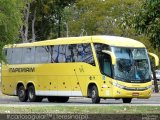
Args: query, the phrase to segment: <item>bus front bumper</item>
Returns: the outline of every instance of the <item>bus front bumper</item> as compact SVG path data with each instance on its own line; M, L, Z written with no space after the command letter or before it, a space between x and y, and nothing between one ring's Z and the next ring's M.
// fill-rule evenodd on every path
M127 90L119 88L117 88L115 87L112 92L113 92L112 96L113 94L113 98L146 98L146 99L151 97L152 89L151 88L146 90L141 91L139 90L135 91Z
M115 87L112 88L114 89L108 89L102 88L100 93L100 97L103 98L140 98L144 99L142 98L146 99L151 97L152 90L151 88L144 90L139 91L141 90L133 90L135 91L131 90L126 90L121 88Z

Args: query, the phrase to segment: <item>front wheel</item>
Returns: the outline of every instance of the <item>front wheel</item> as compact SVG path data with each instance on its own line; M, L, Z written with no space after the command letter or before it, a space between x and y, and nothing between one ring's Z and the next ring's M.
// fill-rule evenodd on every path
M92 85L91 91L91 95L92 103L100 103L100 97L99 96L97 87L94 85L93 87Z
M19 87L18 86L17 93L18 97L21 102L26 102L28 99L28 97L25 89L23 85Z
M122 98L123 103L131 103L132 98Z

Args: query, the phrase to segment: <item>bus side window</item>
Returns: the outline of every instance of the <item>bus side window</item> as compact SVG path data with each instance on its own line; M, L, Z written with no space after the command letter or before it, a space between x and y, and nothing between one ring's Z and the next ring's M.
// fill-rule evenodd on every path
M27 64L33 64L34 62L34 55L35 57L34 52L35 48L33 47L29 47L27 48L23 48L23 52L22 63Z
M66 50L65 54L66 58L66 62L72 62L71 54L72 55L71 53L70 46L71 45L66 45Z
M21 64L22 62L22 48L13 48L12 55L12 63L15 64Z
M6 59L8 64L12 64L12 48L7 48L5 53Z
M38 63L50 63L51 61L51 54L49 52L49 48L48 50L47 46L39 46L35 48L36 55L35 56L35 62ZM49 46L48 45L48 47L49 47Z
M66 50L66 46L64 45L60 45L59 47L59 51L58 55L59 53L58 57L58 61L59 63L63 63L66 62L66 54L65 56Z
M78 59L77 61L78 55L77 44L72 44L68 46L68 50L66 51L70 51L66 53L68 63L69 62L78 62Z
M96 65L94 63L93 53L92 52L91 45L89 44L71 44L73 45L69 45L67 49L69 50L66 50L70 52L67 52L66 59L67 57L67 61L76 62L84 62L92 65Z
M51 51L52 49L52 63L55 63L53 62L57 63L72 62L71 55L71 50L69 49L69 45L54 45L56 46L52 46Z
M58 44L57 46L52 46L52 56L51 54L52 58L52 63L55 63L53 62L57 63L58 61L59 48Z

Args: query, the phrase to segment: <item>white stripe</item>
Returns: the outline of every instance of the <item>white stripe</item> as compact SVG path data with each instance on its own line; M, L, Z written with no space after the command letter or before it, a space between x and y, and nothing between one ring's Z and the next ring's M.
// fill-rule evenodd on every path
M15 91L14 89L13 95L17 95L16 89Z
M82 96L82 92L80 91L56 91L42 90L37 90L36 93L37 96Z

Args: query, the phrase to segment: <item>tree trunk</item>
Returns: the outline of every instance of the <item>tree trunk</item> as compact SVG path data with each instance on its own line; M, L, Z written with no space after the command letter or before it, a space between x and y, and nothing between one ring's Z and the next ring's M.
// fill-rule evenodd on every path
M65 22L66 28L66 37L69 37L69 27L67 22Z
M36 14L36 8L35 8L33 17L32 24L32 42L35 42L36 37L35 34L35 26Z
M25 23L24 28L25 26L24 30L25 29L24 33L24 37L25 37L23 42L28 42L28 32L29 26L28 28L29 24L28 26L29 22L29 17L30 7L30 3L28 1L27 6L27 7L25 11Z
M61 37L61 14L59 14L59 18L57 19L59 19L58 24L58 37Z
M20 34L23 42L25 41L25 38L23 28L25 26L22 25L20 30Z

